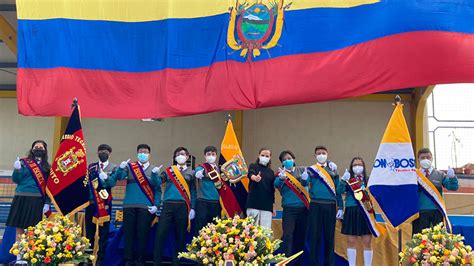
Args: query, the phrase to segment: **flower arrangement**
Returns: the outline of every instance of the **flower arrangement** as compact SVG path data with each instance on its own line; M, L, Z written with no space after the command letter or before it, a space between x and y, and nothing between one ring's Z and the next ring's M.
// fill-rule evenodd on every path
M21 236L20 240L15 243L10 250L10 253L16 256L20 254L23 259L30 262L33 265L42 265L47 264L56 265L60 263L73 263L86 262L95 258L85 252L90 246L89 240L85 237L81 237L81 230L80 226L76 225L65 216L56 215L53 220L49 220L45 219L41 221L35 226L30 226Z
M279 247L281 240L272 240L273 236L273 231L260 226L256 226L252 217L244 218L240 218L236 216L232 219L221 219L215 218L214 223L210 223L200 231L198 236L193 238L192 242L187 247L188 252L179 253L179 257L191 260L206 265L224 265L224 261L231 261L236 262L236 265L259 265L279 262L285 259L284 254L272 255Z
M414 234L411 241L408 242L403 250L399 255L401 265L472 265L474 256L471 246L463 244L464 237L460 235L455 235L448 232L442 223L431 228L423 229L422 233Z

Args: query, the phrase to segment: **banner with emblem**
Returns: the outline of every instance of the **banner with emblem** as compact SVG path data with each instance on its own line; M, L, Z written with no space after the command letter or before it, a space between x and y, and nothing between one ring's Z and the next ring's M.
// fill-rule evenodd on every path
M368 183L369 191L380 207L384 218L391 226L398 228L402 223L412 221L418 217L418 186L413 147L405 118L403 114L403 104L397 102L393 113L389 121L381 142Z
M60 145L52 165L46 188L46 191L56 208L59 214L64 215L72 215L82 209L89 205L88 176L88 172L85 143L81 123L79 106L75 100L71 115L65 131L61 139Z
M237 200L241 210L245 210L246 201L248 192L248 187L249 181L247 176L248 170L237 138L233 127L232 120L228 119L225 133L221 145L221 152L219 162L221 169L222 178L229 183L229 186L234 194L234 195Z

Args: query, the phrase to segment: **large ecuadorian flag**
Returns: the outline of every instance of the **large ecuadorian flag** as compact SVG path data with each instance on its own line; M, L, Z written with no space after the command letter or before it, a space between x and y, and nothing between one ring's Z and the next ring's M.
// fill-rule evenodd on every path
M411 140L405 118L403 114L403 104L397 103L394 111L389 121L381 142L368 183L368 187L371 194L381 208L384 219L391 225L396 228L403 223L410 221L418 217L418 188L416 168L416 163Z
M45 1L17 0L18 28L18 103L20 113L25 115L66 116L68 112L67 106L55 103L68 102L73 96L81 99L85 117L127 118L170 117L224 110L245 109L329 100L368 94L380 91L443 83L474 82L474 11L471 0L266 0L55 0Z

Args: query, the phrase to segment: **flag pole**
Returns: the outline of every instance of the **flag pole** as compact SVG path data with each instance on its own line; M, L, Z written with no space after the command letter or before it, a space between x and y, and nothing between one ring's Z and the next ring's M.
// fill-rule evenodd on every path
M399 227L398 232L398 252L396 256L398 262L399 258L398 255L402 250L402 227ZM396 95L394 101L395 99L395 103L392 105L396 106L400 104L401 104L401 97L398 95Z

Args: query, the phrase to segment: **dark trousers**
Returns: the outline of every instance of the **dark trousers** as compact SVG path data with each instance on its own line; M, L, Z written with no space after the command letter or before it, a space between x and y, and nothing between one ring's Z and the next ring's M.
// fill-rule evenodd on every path
M124 208L123 211L124 214L123 227L125 239L124 250L124 254L126 262L126 265L132 265L135 263L138 265L145 265L145 260L147 248L148 235L154 215L150 214L148 210L144 208Z
M221 215L221 206L219 201L212 201L200 199L197 199L195 208L196 214L194 228L194 235L198 235L200 230L204 227L209 223L212 222L215 217L220 217Z
M154 258L154 265L162 265L162 254L165 243L164 243L168 235L169 228L173 224L175 228L175 232L176 248L172 255L172 261L173 265L179 265L179 261L177 257L178 253L185 250L185 238L187 229L188 219L188 213L187 204L184 202L164 202L164 204L158 224L156 235L155 243Z
M96 208L95 204L91 204L86 208L85 213L85 223L86 237L90 240L91 248L94 248L95 241L96 225L93 221L93 216L95 212ZM109 230L110 222L106 222L101 226L99 226L99 248L97 256L97 265L102 265L102 262L105 256L107 245Z
M283 229L282 241L284 253L288 257L298 252L303 250L308 226L308 212L307 208L303 207L283 207L282 227ZM302 262L301 257L303 256L299 256L291 265L301 265Z
M419 212L419 218L418 218L412 222L412 228L413 226L412 234L421 233L422 230L430 227L435 226L440 223L443 222L443 216L440 211L436 210L423 210Z
M313 202L310 204L309 217L309 222L310 234L308 235L310 243L310 261L309 265L314 266L319 265L320 249L321 239L324 239L323 246L324 244L324 266L333 266L335 258L334 251L335 226L336 222L336 203L329 202L327 203Z

